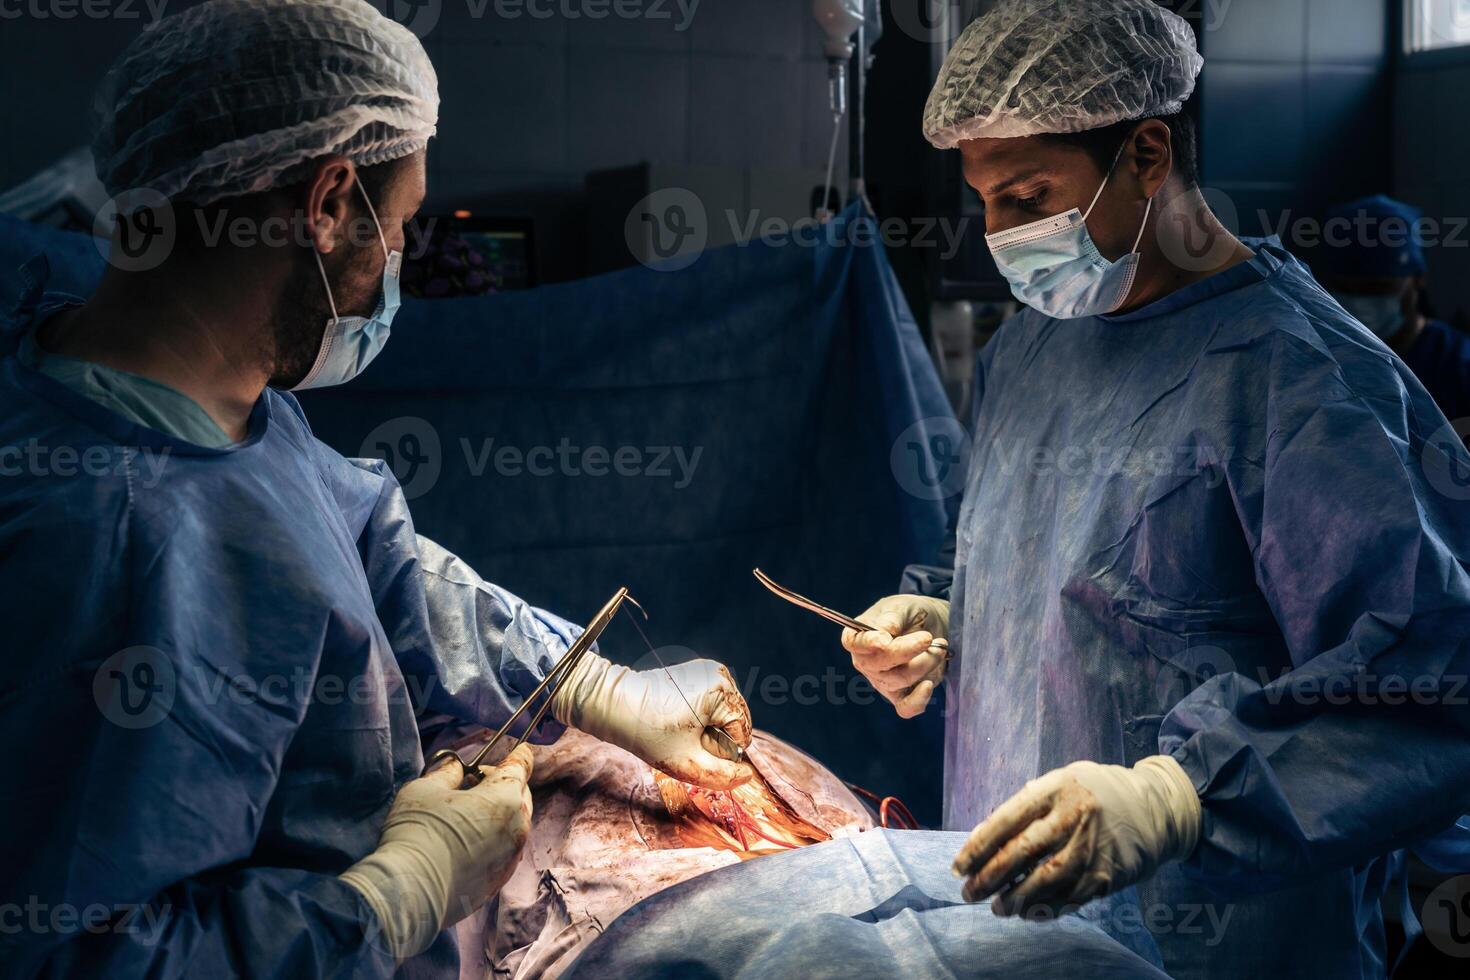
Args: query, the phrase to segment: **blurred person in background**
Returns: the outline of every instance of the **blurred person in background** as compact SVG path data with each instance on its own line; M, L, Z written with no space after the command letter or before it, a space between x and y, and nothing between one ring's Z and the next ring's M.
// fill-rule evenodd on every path
M1379 195L1337 206L1328 212L1319 259L1313 265L1319 279L1343 307L1399 355L1424 385L1449 420L1470 416L1470 337L1429 313L1427 264L1421 234L1422 211L1407 204Z

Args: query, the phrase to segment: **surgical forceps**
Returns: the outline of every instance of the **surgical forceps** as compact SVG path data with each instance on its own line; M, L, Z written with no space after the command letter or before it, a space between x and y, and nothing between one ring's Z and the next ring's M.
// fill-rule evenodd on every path
M824 606L778 584L757 567L752 571L757 580L769 590L783 599L842 626L861 632L876 631L876 628Z
M642 612L642 607L630 595L627 587L622 587L599 611L588 626L532 693L480 750L470 762L466 763L451 749L444 749L435 753L424 767L423 775L449 759L460 763L465 773L460 789L469 789L479 784L485 777L479 767L490 751L539 696L546 695L542 704L511 750L519 746L541 722L553 699L554 692L546 690L553 684L559 686L572 672L610 623L624 601L630 602Z
M440 764L451 759L460 763L465 773L460 789L471 789L485 778L479 767L489 752L537 698L552 684L559 686L569 676L611 622L624 601L630 603L647 617L641 605L630 595L627 587L622 587L602 608L547 676L468 764L451 749L440 750L433 755L422 771L426 774ZM745 759L743 750L724 730L714 726L706 726L705 731L723 750L727 758L739 762ZM634 624L648 649L687 705L697 721L701 721L654 648L634 619ZM512 748L518 747L541 722L553 699L554 692L546 694L545 700Z
M752 571L757 580L769 590L781 598L841 626L860 632L877 631L877 628L845 615L822 605L778 584L757 567ZM947 640L936 638L928 649L942 652L947 661L950 656Z

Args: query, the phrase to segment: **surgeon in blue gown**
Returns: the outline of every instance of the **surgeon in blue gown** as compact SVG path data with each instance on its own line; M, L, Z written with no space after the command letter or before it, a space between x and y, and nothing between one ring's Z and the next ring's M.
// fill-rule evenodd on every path
M945 828L970 833L953 861L967 897L1005 916L1066 908L1135 884L1168 972L1179 979L1386 975L1380 906L1392 852L1450 829L1470 803L1470 491L1470 459L1423 386L1385 344L1345 312L1275 240L1238 241L1214 218L1196 185L1192 128L1182 112L1203 63L1187 23L1149 0L1003 0L966 30L948 57L926 108L925 133L937 147L960 149L967 180L984 199L992 255L1024 306L979 356L969 469L958 521L954 568L913 570L930 594L888 596L860 617L880 628L842 638L855 663L906 717L924 711L941 683L946 717ZM1196 928L1207 910L1224 923L1223 935Z
M415 530L400 487L382 462L345 459L315 439L292 390L350 381L386 343L395 307L404 226L425 197L425 148L437 122L437 81L419 40L362 0L215 0L164 20L127 49L103 85L94 153L102 181L122 202L109 266L95 295L86 299L48 290L45 259L27 265L28 292L0 331L0 607L7 635L0 667L0 969L6 976L301 977L458 976L451 926L489 898L513 869L530 827L529 750L520 748L470 790L456 761L424 774L418 717L433 713L498 727L523 703L580 631L489 582ZM536 741L551 741L572 724L684 779L723 789L750 777L749 766L721 757L708 726L748 744L749 712L724 667L698 660L658 672L632 672L593 654L555 688ZM206 235L227 220L250 234Z

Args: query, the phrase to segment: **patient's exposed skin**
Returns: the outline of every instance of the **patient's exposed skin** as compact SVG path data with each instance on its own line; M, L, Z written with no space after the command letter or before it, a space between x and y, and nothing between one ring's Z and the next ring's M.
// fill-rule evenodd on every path
M747 859L781 860L781 854L802 845L856 834L874 827L866 807L830 770L786 743L757 730L746 754L760 776L723 800L658 773L632 755L571 729L555 745L533 747L536 762L531 781L535 809L530 838L510 881L495 900L458 927L463 979L547 980L555 977L611 922L640 900L688 879ZM458 746L462 755L474 752L485 736L481 733Z

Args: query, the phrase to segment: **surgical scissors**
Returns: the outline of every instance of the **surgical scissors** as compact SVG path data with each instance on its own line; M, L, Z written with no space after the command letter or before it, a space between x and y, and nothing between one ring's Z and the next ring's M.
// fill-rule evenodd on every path
M625 600L642 610L641 605L630 595L627 587L622 587L599 611L583 632L532 693L480 750L470 762L466 763L451 749L440 750L434 754L424 768L423 775L450 759L460 763L465 773L460 789L469 789L479 784L485 777L479 767L490 751L539 696L546 694L543 703L512 748L518 747L541 722L553 699L554 692L546 691L551 684L558 684L569 676L609 624Z

